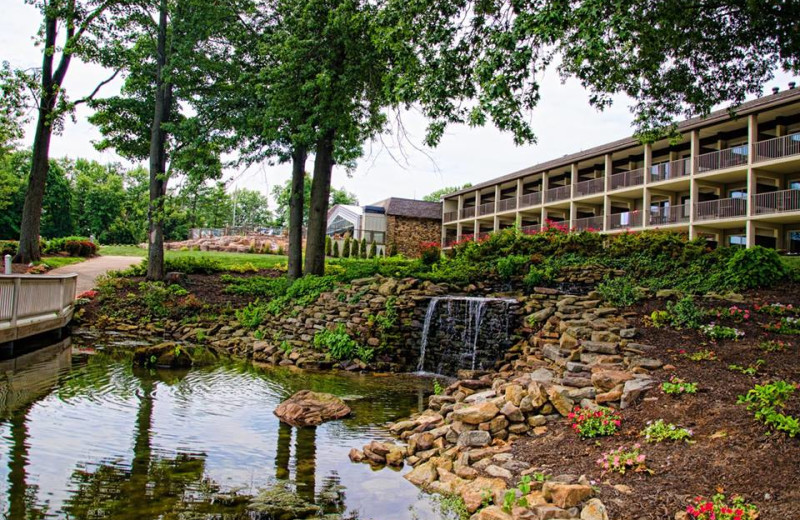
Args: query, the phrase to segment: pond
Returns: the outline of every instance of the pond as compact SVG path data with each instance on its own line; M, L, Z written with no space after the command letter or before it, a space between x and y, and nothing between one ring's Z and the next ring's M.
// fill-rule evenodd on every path
M68 518L73 519L273 519L294 518L287 504L296 502L325 518L398 520L437 518L435 502L401 477L404 471L370 469L370 465L350 463L347 453L375 439L390 439L382 424L421 410L432 385L430 380L410 375L315 374L236 363L184 371L135 369L119 350L77 346L68 340L0 364L0 510L10 519ZM332 393L346 398L353 411L352 417L313 428L296 429L280 423L272 412L283 399L303 388Z

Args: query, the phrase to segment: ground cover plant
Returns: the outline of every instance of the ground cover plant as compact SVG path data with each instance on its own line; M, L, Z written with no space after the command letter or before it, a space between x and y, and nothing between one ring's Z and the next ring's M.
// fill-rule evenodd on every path
M628 472L632 471L637 472L648 471L646 464L646 456L641 451L641 445L638 443L629 448L622 446L604 453L596 462L602 469L601 476L614 472L624 475Z
M667 422L662 419L654 421L648 421L647 426L639 433L648 443L657 443L667 441L687 441L691 439L692 435L692 431L688 429Z
M573 411L568 414L568 418L572 428L581 438L591 438L603 436L609 436L615 434L621 425L621 417L619 413L609 408L601 407L597 409L584 408L576 406Z

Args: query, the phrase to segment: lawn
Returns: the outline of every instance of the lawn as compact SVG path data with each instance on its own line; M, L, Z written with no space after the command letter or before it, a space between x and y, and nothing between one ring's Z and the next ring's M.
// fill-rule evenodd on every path
M56 256L51 257L43 257L40 263L47 265L51 269L55 269L61 267L78 263L88 260L84 257L76 257Z
M785 265L789 267L790 269L800 271L800 255L796 256L781 256L781 259Z
M260 269L266 269L274 267L279 264L287 262L287 256L244 253L236 253L212 251L205 252L197 251L166 251L166 258L179 258L192 257L197 258L201 257L214 259L219 262L225 267L227 267L249 263ZM146 250L135 246L101 246L98 252L100 255L113 256L133 256L146 257Z

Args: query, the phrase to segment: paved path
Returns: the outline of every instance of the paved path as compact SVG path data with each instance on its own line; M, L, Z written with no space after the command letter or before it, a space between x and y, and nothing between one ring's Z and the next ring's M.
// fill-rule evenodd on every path
M109 271L116 270L122 270L142 261L142 257L116 256L99 256L80 263L69 265L52 270L47 273L51 275L78 273L77 286L77 295L87 290L93 289L97 278Z

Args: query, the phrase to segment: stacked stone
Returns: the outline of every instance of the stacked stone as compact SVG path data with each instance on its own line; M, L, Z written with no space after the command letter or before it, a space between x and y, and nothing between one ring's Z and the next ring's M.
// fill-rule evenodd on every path
M254 235L252 236L230 236L206 237L182 241L166 242L164 245L166 250L180 250L213 251L245 253L275 253L280 249L286 250L288 246L288 236L272 236Z

